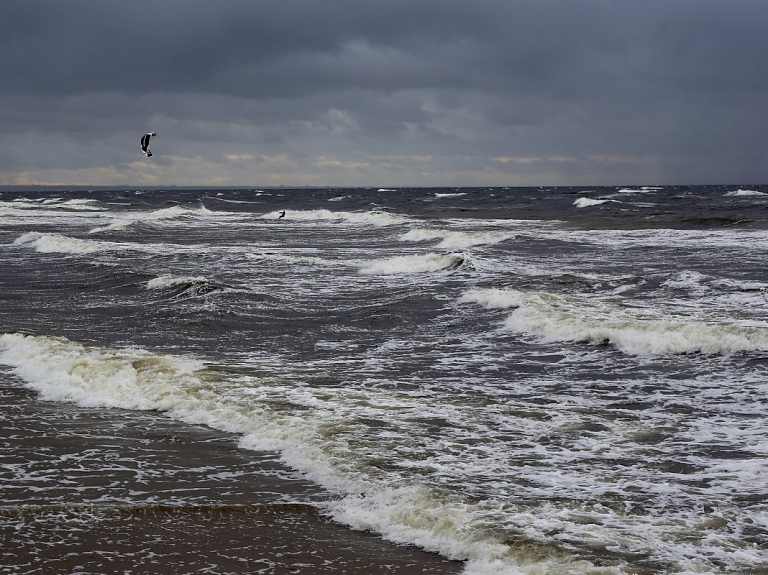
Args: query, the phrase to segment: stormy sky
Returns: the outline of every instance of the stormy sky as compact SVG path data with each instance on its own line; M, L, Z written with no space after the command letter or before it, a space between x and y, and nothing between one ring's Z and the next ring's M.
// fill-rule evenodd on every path
M768 184L768 2L761 0L281 0L25 0L0 3L0 185L30 184L168 186L461 186L729 184ZM154 129L153 158L144 158L138 145L142 133Z

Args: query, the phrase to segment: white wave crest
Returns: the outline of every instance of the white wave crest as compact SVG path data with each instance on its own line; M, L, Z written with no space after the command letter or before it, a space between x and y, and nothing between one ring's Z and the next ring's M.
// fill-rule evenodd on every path
M496 539L485 527L484 517L493 512L492 506L443 498L425 485L391 486L387 480L356 470L355 459L344 461L350 448L341 435L328 434L327 430L341 420L352 421L361 400L375 404L389 403L408 414L427 409L422 399L374 392L374 396L350 394L345 388L314 390L283 385L279 381L254 378L222 381L202 362L189 358L156 354L140 349L113 349L88 346L62 338L3 333L0 337L0 362L7 365L45 400L70 402L85 406L161 411L176 419L241 435L241 448L280 451L283 462L304 473L324 487L335 491L342 496L327 504L335 519L355 528L372 530L395 542L413 544L451 558L467 560L465 573L479 575L566 573L617 573L615 568L602 569L564 553L550 552L542 558L535 547L518 549ZM299 414L276 407L284 401L307 407Z
M125 249L125 245L93 240L86 240L70 237L56 233L46 233L28 232L12 242L16 245L32 246L37 252L44 253L85 254L108 250Z
M384 275L411 274L433 272L449 269L453 269L464 263L466 257L462 254L453 254L443 255L434 253L430 253L425 255L416 255L400 256L371 262L360 270L362 273L374 275Z
M149 290L172 290L179 292L177 296L188 297L203 296L210 293L227 289L225 285L201 276L194 277L182 276L177 276L170 274L165 274L147 281L145 288Z
M602 199L595 199L591 198L581 197L573 202L576 207L582 208L594 206L602 204L609 202L616 202L616 200Z
M649 186L645 186L638 188L625 188L618 190L618 193L627 194L638 194L647 193L663 189L661 187Z
M203 277L186 277L176 276L169 274L164 274L164 275L154 278L146 283L146 289L165 289L175 287L182 285L187 285L191 283L199 283L209 281Z
M408 218L394 214L378 211L356 212L337 212L325 209L319 209L317 210L286 210L284 220L315 221L327 221L347 223L358 225L371 225L379 227L402 224L408 222ZM277 219L280 215L280 211L273 211L259 217L262 219Z
M493 245L514 237L514 234L509 233L489 232L466 232L442 230L414 229L399 237L401 241L419 242L439 239L443 240L436 246L441 248L454 250L467 248L479 245Z
M608 304L594 304L580 298L556 295L542 292L523 292L515 290L486 289L469 291L460 298L460 303L476 303L488 308L506 309L515 308L504 324L505 328L516 333L532 335L546 342L585 342L595 344L609 343L624 353L635 355L667 355L691 353L724 354L757 351L768 351L768 330L757 327L743 327L736 324L710 324L706 322L663 319L635 314Z
M47 400L74 402L84 406L150 410L159 409L170 409L180 398L177 381L190 378L194 372L202 368L202 363L165 356L157 356L142 350L108 351L84 346L62 338L37 337L18 334L2 334L0 338L0 358L5 364L13 366L17 374L28 382Z
M64 209L79 211L104 211L108 209L97 205L99 201L95 199L79 198L81 199L75 198L63 202L56 207L66 208Z
M764 192L757 191L757 190L741 189L725 193L725 196L735 197L746 196L763 196L768 195Z
M179 219L185 219L195 217L208 217L213 215L217 212L212 212L204 207L193 209L177 206L146 212L128 212L115 216L111 224L91 230L90 233L94 233L113 230L124 230L140 224L149 224L156 225Z

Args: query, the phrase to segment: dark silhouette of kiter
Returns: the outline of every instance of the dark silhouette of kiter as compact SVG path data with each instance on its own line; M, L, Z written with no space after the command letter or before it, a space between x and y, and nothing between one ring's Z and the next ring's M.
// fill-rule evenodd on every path
M279 215L278 219L280 219L284 217L286 212L284 211L286 210L282 210Z

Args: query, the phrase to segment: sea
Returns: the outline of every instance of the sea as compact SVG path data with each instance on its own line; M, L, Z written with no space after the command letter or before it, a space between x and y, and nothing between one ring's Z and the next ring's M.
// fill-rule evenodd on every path
M768 185L484 188L11 189L0 190L0 574L64 573L595 574L768 574Z

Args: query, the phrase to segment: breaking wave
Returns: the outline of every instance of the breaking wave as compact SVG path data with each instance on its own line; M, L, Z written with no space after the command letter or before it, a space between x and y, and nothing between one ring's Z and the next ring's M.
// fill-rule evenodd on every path
M221 212L213 212L204 207L193 209L177 206L146 212L130 212L114 216L112 222L105 226L93 229L90 233L94 233L115 230L123 230L143 224L148 224L155 225L180 219L186 219L198 217L211 217Z
M616 200L602 199L596 199L581 197L573 202L576 207L581 208L589 207L603 204L609 202L616 202Z
M13 241L14 245L31 246L39 253L85 254L109 250L122 250L127 248L126 244L115 243L92 240L85 240L71 237L56 233L48 233L28 232Z
M590 304L579 298L540 292L524 292L515 290L484 289L468 291L459 299L460 303L475 303L487 308L515 309L504 323L504 328L515 333L531 335L547 342L584 342L594 344L608 344L625 353L635 355L666 355L691 353L726 354L755 351L768 351L768 330L756 327L743 327L736 324L712 324L703 322L645 317L609 304Z
M494 245L516 236L510 233L490 232L468 232L441 230L419 229L415 229L408 232L400 237L401 241L419 242L439 239L443 240L436 246L445 249L464 249L479 245Z
M731 197L756 196L764 196L768 195L764 192L753 190L744 189L741 189L729 192L724 195Z
M620 573L618 568L601 568L562 552L536 553L536 546L511 546L485 527L488 514L494 514L493 506L445 498L425 484L393 485L386 474L378 477L361 470L342 435L327 434L330 427L356 422L360 401L367 405L392 404L392 414L430 413L423 399L370 390L368 396L343 389L301 390L279 381L246 376L228 382L203 362L192 358L155 354L138 348L114 349L88 346L64 338L12 334L0 334L0 359L46 400L69 402L84 406L160 411L175 419L240 435L242 448L280 451L283 462L304 473L319 484L341 495L326 504L330 513L338 521L352 527L374 531L394 542L417 545L450 558L467 561L465 574L500 575L507 573ZM299 412L279 406L286 403L307 407Z
M146 289L153 290L163 290L172 292L176 297L191 297L202 296L210 293L227 289L227 286L218 282L210 280L204 277L186 277L176 276L169 274L165 274L150 280L146 284Z
M465 263L465 256L461 254L452 254L444 255L433 253L423 255L415 255L401 256L370 262L360 270L363 274L380 275L413 274L455 269Z

